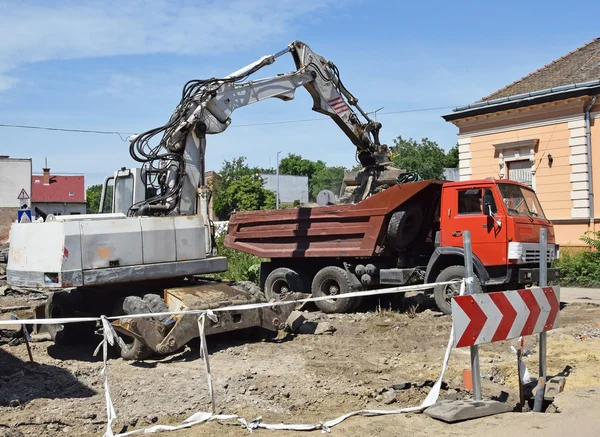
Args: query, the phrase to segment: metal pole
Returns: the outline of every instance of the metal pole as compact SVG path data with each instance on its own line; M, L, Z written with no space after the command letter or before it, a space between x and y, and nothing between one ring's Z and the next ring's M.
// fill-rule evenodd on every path
M547 287L547 230L545 227L540 230L540 260L539 283L540 287ZM539 376L545 379L547 375L546 374L546 332L539 333Z
M547 341L546 332L541 332L539 335L539 369L538 386L534 403L534 412L541 412L544 397L546 378L547 365L546 364ZM543 287L547 286L547 229L543 227L540 231L540 253L539 274L538 287Z
M467 280L466 287L466 294L475 294L474 282L475 278L473 267L473 261L471 239L470 231L463 231L463 242L465 265L465 271ZM479 350L476 344L475 346L470 346L471 366L472 375L473 397L474 402L482 400L480 378Z
M281 152L280 150L278 153L277 151L277 156L276 175L276 209L279 209L279 155Z

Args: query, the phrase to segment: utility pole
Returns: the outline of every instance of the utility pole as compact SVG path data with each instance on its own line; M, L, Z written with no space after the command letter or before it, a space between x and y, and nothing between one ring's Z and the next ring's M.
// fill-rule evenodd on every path
M278 153L277 151L277 156L276 175L276 209L279 209L279 154L283 152L280 151Z

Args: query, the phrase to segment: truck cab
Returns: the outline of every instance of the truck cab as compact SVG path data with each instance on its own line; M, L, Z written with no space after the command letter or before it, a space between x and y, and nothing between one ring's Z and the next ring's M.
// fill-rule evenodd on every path
M440 229L436 237L436 248L429 262L426 275L426 282L441 282L462 277L463 251L463 231L470 230L475 273L479 280L479 285L490 291L496 289L530 284L539 281L540 245L539 241L541 228L547 229L547 260L549 264L558 256L559 246L555 244L555 237L552 223L546 218L536 194L530 187L514 181L488 179L475 181L451 182L443 184L440 206ZM446 286L443 296L449 306L449 300L457 291ZM556 271L550 268L548 275L551 280L556 277ZM442 302L438 291L436 298L439 307Z

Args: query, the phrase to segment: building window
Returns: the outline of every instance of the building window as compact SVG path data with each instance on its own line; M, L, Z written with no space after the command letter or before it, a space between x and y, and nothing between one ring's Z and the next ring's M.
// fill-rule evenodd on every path
M539 143L539 139L526 139L522 140L504 143L494 144L495 152L498 158L499 170L499 177L502 179L509 179L517 181L532 187L534 186L535 174L535 154L538 148Z
M524 184L531 187L532 185L532 164L530 160L521 160L517 161L511 161L507 162L507 179L513 180Z
M69 196L72 197L74 197L74 192L69 192Z

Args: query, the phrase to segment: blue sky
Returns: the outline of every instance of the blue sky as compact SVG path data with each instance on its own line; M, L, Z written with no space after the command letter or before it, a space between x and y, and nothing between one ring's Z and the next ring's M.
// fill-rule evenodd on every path
M0 123L126 132L141 132L163 124L171 116L185 81L225 75L267 54L276 53L298 38L308 44L315 52L336 63L346 86L359 98L359 104L368 112L384 106L377 119L382 123L382 140L390 144L396 136L433 139L446 149L455 144L457 129L439 117L450 109L385 114L391 112L458 106L477 100L600 35L592 18L600 14L600 5L589 2L575 8L558 1L423 1L419 2L315 0L144 1L0 1ZM312 99L300 88L292 102L266 101L235 111L230 128L225 133L208 138L207 169L218 169L223 161L246 155L250 164L264 167L275 166L276 152L300 154L306 158L349 167L354 164L354 148L332 120L311 111ZM117 136L44 131L0 127L0 154L33 158L34 172L40 172L46 156L53 173L85 173L87 185L97 183L117 168L136 165L128 155L128 144ZM258 73L256 78L292 70L290 55ZM318 121L263 125L259 123L322 118Z

